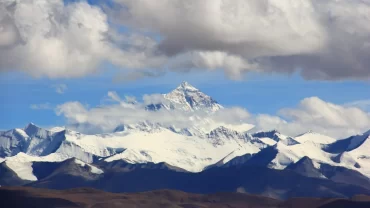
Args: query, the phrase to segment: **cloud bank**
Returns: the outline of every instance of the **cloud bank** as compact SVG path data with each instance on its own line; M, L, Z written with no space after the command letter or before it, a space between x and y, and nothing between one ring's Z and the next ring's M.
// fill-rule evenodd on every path
M342 139L352 135L360 134L370 129L370 113L355 107L343 105L339 105L324 101L317 97L310 97L302 100L300 102L296 108L288 108L282 109L275 115L268 115L264 114L258 115L254 118L254 122L258 128L263 129L275 128L288 135L294 135L305 132L309 130L332 136L336 138Z
M162 102L161 96L157 94L151 95L144 95L143 102L137 102L133 104L126 99L121 99L117 93L113 92L108 92L108 96L112 102L106 105L90 108L78 102L69 102L59 105L56 109L56 114L65 117L69 126L79 131L87 133L93 133L110 132L121 124L134 124L146 121L152 123L159 123L164 126L168 127L185 128L195 127L208 131L221 125L230 127L245 124L252 124L256 127L251 131L270 130L275 129L292 137L310 130L340 139L345 138L350 135L359 134L369 130L370 122L370 113L362 110L356 107L350 107L326 102L316 97L311 97L303 99L295 108L289 108L281 109L276 115L258 114L251 114L245 109L238 107L231 107L222 109L211 115L204 112L185 112L181 110L170 110L148 111L144 107L151 103L158 103Z
M118 66L133 68L141 68L151 64L156 67L155 60L160 58L148 54L155 43L148 37L143 36L139 34L118 34L112 29L108 23L108 17L99 7L90 5L87 2L81 1L65 4L62 0L2 0L0 3L0 71L18 70L24 71L36 77L46 76L52 78L60 78L81 77L95 72L100 67L103 62L110 62Z
M61 0L1 0L0 5L0 71L20 70L36 76L61 77L76 77L88 75L102 68L102 63L110 62L120 68L135 70L126 77L120 77L124 81L160 75L165 70L177 71L210 70L223 69L228 77L240 80L247 71L272 72L287 74L297 72L307 79L333 80L352 79L370 79L370 73L370 18L370 0L242 0L229 1L223 0L174 0L170 1L162 0L157 1L147 0L114 0L114 7L100 7L79 1L66 4Z

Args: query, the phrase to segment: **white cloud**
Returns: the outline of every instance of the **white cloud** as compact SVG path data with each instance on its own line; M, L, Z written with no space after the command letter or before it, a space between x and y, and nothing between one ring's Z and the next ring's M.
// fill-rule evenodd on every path
M282 109L278 112L278 116L266 115L256 115L254 123L255 122L257 129L265 129L274 128L280 130L280 131L289 135L296 135L311 130L338 138L344 138L351 135L362 133L370 129L370 114L358 108L338 105L324 101L316 97L310 97L302 100L296 108L288 108Z
M364 111L355 107L349 107L326 102L316 97L311 97L303 99L296 108L282 108L276 115L258 114L255 115L251 114L245 109L238 107L234 107L222 109L214 114L210 115L203 112L185 112L181 110L170 110L148 111L144 108L148 104L161 102L162 100L158 94L143 96L143 103L132 104L119 97L117 93L109 91L109 95L115 103L96 107L89 108L78 102L69 102L59 105L56 110L57 115L64 116L69 124L80 131L91 133L91 130L104 132L111 131L117 126L121 124L134 124L139 122L148 121L154 123L160 123L165 126L175 126L179 128L186 128L194 126L210 130L221 125L228 126L233 126L243 124L251 124L255 126L254 131L276 129L285 134L293 136L306 132L310 130L337 138L345 138L348 136L362 133L370 129L370 113Z
M0 50L0 70L6 70L15 69L25 71L35 76L62 77L72 77L81 76L94 71L96 67L102 59L102 53L104 53L107 47L104 41L104 35L108 30L106 15L97 8L82 2L64 5L63 1L57 0L8 1L1 3L3 13L10 21L3 23L3 28L10 28L5 33L10 33L19 34L18 39L15 44L10 47Z
M356 107L361 109L365 111L370 111L370 99L368 100L359 100L351 102L344 104L345 106L352 107Z
M228 77L240 80L245 72L254 71L285 73L299 72L307 79L370 79L370 29L368 25L370 17L370 0L271 0L267 1L255 0L236 0L232 1L220 0L174 0L170 1L162 0L157 1L147 0L114 0L117 5L103 9L90 5L84 1L80 1L64 4L63 0L2 0L0 4L0 71L17 70L24 71L37 77L46 76L53 78L64 77L79 77L94 73L101 68L102 63L109 62L121 68L132 69L131 73L116 77L117 81L128 81L146 77L154 77L162 75L166 70L181 71L223 69ZM124 26L125 32L118 32Z
M216 121L218 123L235 124L239 124L244 122L251 118L252 115L245 109L244 109L240 107L230 107L228 108L220 109L220 110L215 112L214 115L211 116L212 120Z
M84 76L95 72L104 61L107 61L120 66L131 68L139 68L158 65L161 61L161 57L152 55L154 42L151 38L144 35L134 33L127 35L115 33L113 29L109 27L107 15L98 7L90 5L87 2L81 1L64 4L63 0L4 0L0 2L0 71L18 70L24 71L36 77L45 76L53 78L63 77L64 78Z
M56 93L60 94L64 94L65 92L68 88L66 84L59 84L51 86L55 89Z
M170 61L169 66L171 70L176 71L187 71L201 69L215 70L216 69L224 69L228 77L232 79L237 80L242 79L242 73L248 70L257 70L260 66L256 63L249 62L241 57L242 56L228 54L228 53L220 51L195 51L179 55Z
M53 109L52 105L49 103L43 103L41 104L34 104L30 105L30 108L34 110L48 110Z
M178 128L185 128L200 125L204 125L204 128L208 128L209 122L202 119L208 119L215 123L232 124L238 123L243 119L247 118L250 115L241 108L222 109L214 115L209 117L205 112L187 112L180 110L167 110L163 109L156 111L149 111L144 108L148 105L152 103L156 104L160 102L167 102L160 94L146 95L143 96L143 102L133 104L121 98L116 92L111 91L107 94L113 103L90 108L78 102L68 102L57 106L55 110L56 114L60 116L64 116L71 127L83 132L91 133L91 129L95 134L97 129L104 132L111 131L119 125L122 124L134 124L145 121L148 121L152 123L159 123L166 127L175 126Z
M167 104L168 102L163 96L162 94L145 94L143 97L143 101L145 105L154 104L158 104L162 103Z
M101 68L102 63L109 62L121 68L134 70L127 74L116 77L117 81L128 81L146 77L154 77L162 75L166 70L181 71L223 69L228 77L240 80L245 72L254 71L285 73L299 72L307 79L370 79L370 29L368 25L370 17L370 0L271 0L267 1L255 0L236 0L232 1L220 0L174 0L170 1L162 0L114 0L117 5L103 9L90 5L83 0L64 4L63 0L1 0L0 5L0 71L17 70L24 71L36 77L47 76L52 78L85 76L95 72ZM125 28L125 32L119 32L121 27Z
M135 0L115 0L124 8L115 13L115 18L120 17L122 24L131 26L132 28L159 33L163 37L158 47L160 51L171 58L170 62L180 60L180 66L189 66L212 69L216 67L223 68L228 76L235 79L240 77L241 73L251 70L273 71L280 73L291 73L298 70L306 79L370 79L370 63L368 58L370 54L370 29L368 25L370 17L370 0L326 0L272 0L268 1L254 0L247 1L243 0L228 1L224 0L190 0L186 1L178 0L169 1ZM187 58L176 59L179 56L187 56Z
M81 103L74 101L76 102L68 102L64 104L57 106L56 111L56 113L58 116L63 114L68 120L68 122L73 123L85 123L88 121L88 117L87 115L88 111L85 106L84 107Z
M132 109L135 108L136 100L136 98L134 97L129 96L125 96L125 99L123 99L114 91L109 91L107 95L109 99L107 100L109 101L117 103L119 103L122 108Z
M112 99L112 100L121 103L119 102L123 102L122 101L118 94L114 91L109 91L108 93L108 97Z

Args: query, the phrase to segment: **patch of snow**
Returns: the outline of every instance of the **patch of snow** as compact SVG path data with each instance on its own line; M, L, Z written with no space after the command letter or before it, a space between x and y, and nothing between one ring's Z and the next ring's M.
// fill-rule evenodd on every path
M124 160L131 163L153 162L154 163L165 162L173 166L179 167L192 172L197 172L202 171L205 167L217 162L235 150L240 149L238 154L255 153L260 150L259 144L253 144L239 135L230 134L224 131L216 131L221 135L214 138L211 137L207 138L202 138L195 136L186 136L175 133L167 129L163 129L161 132L148 134L143 132L138 132L134 134L129 134L124 137L118 137L113 134L103 140L96 137L90 136L83 137L73 142L78 145L86 147L88 144L95 143L94 147L118 147L126 149L124 152L105 159L105 161ZM219 138L223 138L221 143L217 142Z
M104 171L92 165L85 163L84 162L77 159L74 160L76 164L80 165L81 167L85 167L86 165L90 167L90 169L91 173L96 174L98 174L99 175L104 173Z
M25 138L29 137L23 129L15 128L17 129L14 129L18 134Z
M231 129L235 131L242 132L246 132L252 129L253 127L254 129L254 125L250 124L229 124L219 123L218 126L223 126L227 128Z
M248 145L246 145L235 150L222 159L222 163L224 164L228 162L236 157L242 156L248 154L254 154L259 152L261 150L254 145L250 144Z
M318 163L323 163L328 164L334 166L340 166L344 167L358 171L368 177L370 177L370 158L367 153L370 148L370 144L366 143L360 146L361 148L353 152L337 153L335 154L326 152L322 149L325 145L309 141L306 142L294 145L288 146L282 142L278 142L274 147L278 152L274 159L271 160L269 167L275 169L283 169L289 165L298 161L305 156L309 157L309 158Z
M5 163L7 167L8 167L16 173L19 178L26 180L33 181L37 181L37 178L33 173L32 163L35 161L59 162L68 159L68 158L62 155L56 154L50 154L46 156L43 157L31 156L21 152L14 156L5 158Z
M259 140L260 140L264 143L270 146L272 146L276 144L277 142L276 141L272 139L267 137L262 137L264 138L259 138Z
M49 131L53 132L57 133L55 132L60 132L66 129L66 127L62 126L64 127L54 127L49 129Z
M275 147L278 152L278 153L275 158L271 161L271 163L270 167L276 169L283 169L290 164L298 161L305 156L307 156L312 159L321 162L331 164L335 163L330 159L336 156L333 154L328 153L324 151L315 143L311 142L307 142L299 144L288 146L282 143L283 142L278 142Z
M353 147L359 146L358 147L349 151L348 154L357 161L360 166L360 169L364 171L368 175L370 176L370 135L363 135L357 137L353 144L352 142L350 146L353 145ZM358 138L360 138L360 139L356 139Z
M352 156L350 153L346 152L345 152L341 154L339 160L339 161L341 164L345 164L346 166L353 167L357 164L355 163L358 163Z
M270 131L265 131L267 132L260 131L252 134L253 137L262 138L269 138L275 140L277 142L282 141L280 140L285 140L289 138L291 138L287 136L282 134L276 130L272 130Z
M336 142L337 140L331 137L317 133L310 131L310 132L297 136L294 139L299 142L302 143L307 142L305 141L310 141L315 143L326 144L330 144Z
M5 164L12 170L16 173L18 177L24 180L33 181L37 181L37 177L33 174L32 162L24 162L10 161L6 161Z

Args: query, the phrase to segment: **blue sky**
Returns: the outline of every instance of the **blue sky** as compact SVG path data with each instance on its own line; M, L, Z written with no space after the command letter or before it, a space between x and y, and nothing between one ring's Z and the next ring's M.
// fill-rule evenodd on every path
M337 104L343 104L359 100L365 100L370 99L370 86L369 82L349 81L307 81L296 75L287 76L283 75L259 74L248 74L244 80L235 81L225 78L222 72L204 72L184 74L174 73L155 78L147 78L131 82L119 83L112 82L116 72L113 68L104 72L83 78L63 79L33 78L21 72L11 72L0 75L0 92L1 96L0 111L1 118L0 129L10 129L16 127L22 127L31 122L44 126L65 125L65 119L56 115L53 109L41 110L31 109L30 105L49 103L51 107L70 101L78 101L91 107L98 106L109 91L115 91L121 96L134 96L140 99L143 94L164 93L169 92L183 81L187 81L211 96L224 106L239 106L245 108L252 113L261 113L274 114L281 108L296 106L302 98L317 96L325 101ZM56 93L54 85L64 84L69 88L62 94Z

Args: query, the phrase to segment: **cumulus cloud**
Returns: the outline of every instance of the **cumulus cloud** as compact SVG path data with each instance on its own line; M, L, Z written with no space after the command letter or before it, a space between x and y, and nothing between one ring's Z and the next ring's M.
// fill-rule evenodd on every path
M255 116L254 121L257 129L267 129L272 128L280 130L282 132L292 136L311 130L338 138L344 138L351 135L362 133L370 129L370 113L362 110L356 107L343 106L324 101L316 97L310 97L302 100L296 108L286 108L279 111L277 115L268 115L264 114Z
M236 55L232 55L225 52L219 51L195 51L193 52L188 52L184 54L179 55L169 61L169 68L173 71L182 71L186 72L191 70L204 69L210 70L225 69L226 75L230 78L236 80L242 79L242 74L246 69L251 70L257 71L259 66L258 62L251 62L241 57Z
M114 29L109 26L107 16L99 7L90 5L84 1L80 1L64 4L63 0L4 0L0 2L0 71L18 70L24 71L36 77L47 76L52 78L63 77L75 77L84 76L95 72L103 62L110 62L119 66L130 68L140 68L152 65L157 67L161 61L160 56L151 55L155 41L149 37L139 34L117 34Z
M57 106L56 110L56 114L58 115L62 115L62 114L67 118L69 123L76 123L80 124L87 123L88 119L88 110L85 108L88 108L79 102L75 101L73 102L68 102L64 104Z
M78 102L68 102L57 106L56 111L57 115L65 117L69 125L78 130L87 133L107 132L111 131L120 124L136 124L140 122L160 123L162 125L167 127L186 128L195 127L208 131L220 126L235 127L241 127L248 131L254 125L253 131L267 130L276 129L285 134L290 136L294 136L311 130L340 139L349 136L362 133L370 129L370 113L362 110L356 107L350 107L343 105L339 105L324 101L316 97L311 97L301 100L297 107L281 109L276 115L260 114L251 114L245 109L238 107L231 107L222 109L211 115L201 111L187 112L177 109L167 110L163 109L156 111L149 111L145 109L145 105L160 103L164 101L161 95L157 94L143 96L143 102L133 104L122 98L115 92L109 92L108 96L115 102L110 104L91 108L85 106Z
M211 118L218 123L235 124L239 124L245 122L249 119L250 119L252 115L245 109L240 107L231 107L227 108L224 108L217 111L213 114Z
M121 68L134 70L129 73L117 76L116 81L129 81L147 77L158 77L168 70L177 71L208 70L223 69L228 77L239 80L245 72L252 71L286 73L300 72L306 79L338 80L343 79L370 79L370 29L368 25L370 17L370 0L247 0L236 0L232 1L220 0L174 0L170 1L134 0L114 0L115 5L102 8L83 1L77 1L66 4L61 0L1 0L0 5L0 71L21 70L36 76L61 77L79 77L92 73L101 68L101 64L108 62Z
M240 79L243 73L249 71L272 71L282 73L290 73L299 70L306 79L368 79L370 75L370 30L368 24L370 17L370 0L348 0L294 0L276 1L245 0L227 1L223 0L187 1L116 0L118 6L108 11L81 1L65 4L62 0L40 1L3 0L0 4L0 70L23 70L35 76L64 77L76 77L95 72L103 62L109 62L120 67L132 69L163 69L186 71L201 69L224 69L229 78ZM161 75L161 73L146 71L136 71L120 76L119 80L127 81ZM127 32L121 33L108 23L108 18L115 23L120 23L122 27L129 28Z
M189 53L196 53L184 63L184 59L180 59L182 66L193 66L210 68L219 67L225 69L226 74L233 78L238 77L242 72L253 70L272 71L282 73L291 73L298 70L306 79L368 79L370 75L370 63L368 58L370 54L370 28L367 26L370 18L370 0L330 0L326 1L318 0L274 0L268 1L252 0L248 1L242 0L231 1L221 0L208 0L202 1L194 0L186 1L176 0L172 1L130 0L115 0L122 5L123 9L115 13L116 17L120 17L122 24L129 25L133 28L138 28L158 32L163 38L158 47L160 51L172 58Z
M145 105L154 104L159 104L163 103L164 104L168 104L168 100L166 100L162 94L145 94L143 97L143 102Z
M1 23L3 28L10 28L0 34L0 37L8 33L19 34L16 41L12 40L12 46L0 50L0 70L7 70L16 69L25 71L35 76L40 76L45 75L51 77L68 77L81 76L94 70L96 65L102 60L101 55L106 47L103 41L104 37L103 35L108 29L106 22L106 15L102 13L99 9L82 2L73 4L64 5L62 1L54 0L48 1L44 0L38 1L8 1L1 2L2 11L4 18L10 20ZM8 41L7 45L11 45Z

